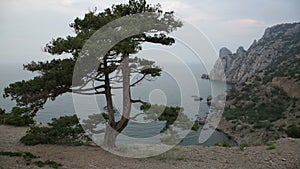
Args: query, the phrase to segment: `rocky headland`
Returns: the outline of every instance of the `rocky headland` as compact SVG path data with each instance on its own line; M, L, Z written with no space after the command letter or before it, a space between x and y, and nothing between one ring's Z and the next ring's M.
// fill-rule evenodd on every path
M300 137L300 56L300 23L290 23L277 25L266 29L262 38L257 41L255 40L248 50L240 46L234 54L227 47L220 50L219 58L210 74L211 80L220 80L235 84L234 88L226 92L227 96L226 104L222 119L219 125L220 129L231 136L240 143L255 144L265 144L270 141L285 137Z

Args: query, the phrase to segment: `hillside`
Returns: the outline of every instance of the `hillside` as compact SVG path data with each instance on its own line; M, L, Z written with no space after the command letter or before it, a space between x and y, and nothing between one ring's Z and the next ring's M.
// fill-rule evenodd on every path
M261 144L284 137L300 137L300 49L300 23L294 23L292 24L285 24L277 25L267 29L261 39L253 43L248 50L244 50L241 46L236 53L231 53L228 49L224 48L220 50L220 57L210 75L212 80L225 80L220 78L220 72L221 63L224 67L227 82L236 83L235 87L227 93L227 98L226 105L219 128L235 138L239 142L245 142L249 144Z

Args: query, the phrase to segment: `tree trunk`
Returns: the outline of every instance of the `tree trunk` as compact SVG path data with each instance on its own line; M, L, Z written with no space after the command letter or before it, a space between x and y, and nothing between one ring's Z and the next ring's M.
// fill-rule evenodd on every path
M123 61L122 63L122 67L123 85L123 106L122 117L120 121L117 124L116 129L120 134L127 125L129 121L131 108L131 104L130 85L130 72L129 61L129 57L128 55L124 55Z
M107 105L108 114L109 118L109 125L113 128L115 128L115 118L114 116L115 112L113 106L111 90L110 82L109 73L105 73L105 94ZM108 69L107 65L107 61L105 57L104 62L104 68L107 69ZM109 70L104 70L107 71Z
M109 118L109 122L107 126L106 125L106 130L104 138L104 146L108 148L112 148L116 147L116 144L115 144L118 134L122 132L127 125L129 121L130 114L131 108L130 84L130 73L129 60L129 56L124 54L124 58L122 64L123 87L123 106L122 117L120 121L116 123L115 122L113 105L110 84L109 80L109 76L106 78L105 76L105 85L107 86L106 91L106 98L108 110Z
M104 139L104 147L109 148L107 149L112 149L116 147L116 139L119 133L115 131L116 130L109 125L106 126L106 127Z
M112 97L111 90L110 82L109 73L105 73L105 94L107 105L108 117L109 117L107 126L106 127L104 139L104 146L110 149L116 147L115 142L116 142L116 138L118 134L115 130L116 126L114 114L115 114L115 111L113 107ZM107 62L106 58L104 58L104 65L105 71L106 71L108 72L109 71L105 69L108 69Z

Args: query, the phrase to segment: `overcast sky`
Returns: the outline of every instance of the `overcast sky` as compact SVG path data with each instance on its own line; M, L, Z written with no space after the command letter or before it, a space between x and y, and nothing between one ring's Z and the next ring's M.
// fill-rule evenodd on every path
M300 21L300 0L249 0L247 1L235 0L149 0L147 2L152 4L161 3L164 10L174 10L178 16L194 25L203 32L212 43L217 51L222 47L227 47L232 50L236 50L239 46L243 46L247 49L252 42L262 36L265 28L279 23L296 22ZM127 3L127 0L2 0L0 3L0 51L1 63L26 63L32 60L40 60L51 59L54 57L42 52L42 48L53 38L64 37L74 32L67 26L77 17L81 17L90 9L96 7L101 10L117 3Z

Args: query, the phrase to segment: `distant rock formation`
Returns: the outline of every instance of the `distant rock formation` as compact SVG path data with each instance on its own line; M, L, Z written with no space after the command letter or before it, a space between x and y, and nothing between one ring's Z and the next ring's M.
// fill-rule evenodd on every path
M219 60L215 64L214 68L210 73L210 78L214 80L224 80L236 84L232 89L226 92L226 102L222 118L219 124L218 128L231 136L239 143L256 144L258 141L264 144L282 137L300 137L300 56L300 23L293 23L291 24L285 24L277 25L267 29L261 39L253 42L249 49L245 50L241 47L234 53L225 48L221 48ZM223 72L225 72L226 78L225 77Z
M201 79L204 79L209 80L210 78L208 74L202 74Z
M287 53L291 54L292 53L299 52L300 23L294 23L290 24L283 24L274 26L266 29L264 34L262 38L258 41L254 41L248 50L246 50L242 47L239 47L236 52L237 53L232 53L229 49L225 48L220 49L219 58L215 64L214 67L210 73L210 79L215 80L220 80L225 81L232 83L240 83L245 82L247 78L263 70L274 63L280 59L284 59L288 57Z

